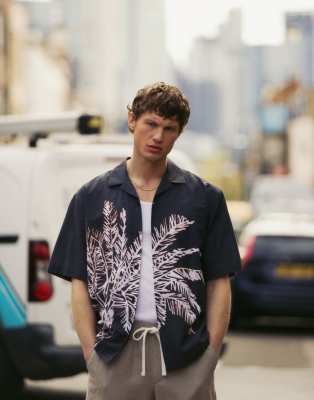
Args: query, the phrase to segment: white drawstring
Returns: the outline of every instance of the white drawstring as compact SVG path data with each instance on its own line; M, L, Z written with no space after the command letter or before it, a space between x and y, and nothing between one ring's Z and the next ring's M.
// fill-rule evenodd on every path
M142 340L142 367L141 376L145 376L146 370L146 360L145 353L146 345L145 347L146 341L146 337L148 333L153 334L155 334L159 342L160 351L161 359L161 364L162 376L166 376L166 368L162 349L159 331L159 329L155 327L141 327L134 331L133 336L134 341L138 341ZM136 335L140 333L139 337Z

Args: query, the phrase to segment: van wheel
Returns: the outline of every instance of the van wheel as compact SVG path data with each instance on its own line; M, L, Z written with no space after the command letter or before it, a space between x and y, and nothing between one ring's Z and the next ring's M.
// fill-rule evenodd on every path
M21 399L23 388L23 379L18 373L12 362L6 349L0 341L0 378L1 398L16 400Z

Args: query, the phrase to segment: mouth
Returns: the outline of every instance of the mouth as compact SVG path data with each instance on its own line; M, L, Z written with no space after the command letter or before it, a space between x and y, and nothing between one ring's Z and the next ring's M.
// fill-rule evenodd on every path
M147 145L148 152L149 151L153 153L157 153L161 152L162 149L160 147L151 145Z

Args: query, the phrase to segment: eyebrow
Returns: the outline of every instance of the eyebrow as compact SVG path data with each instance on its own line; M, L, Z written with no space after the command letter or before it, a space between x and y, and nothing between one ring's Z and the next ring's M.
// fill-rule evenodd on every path
M177 121L173 121L166 125L166 127L175 127L179 124L178 123ZM155 121L154 117L147 117L146 116L145 121L150 121L158 124L160 122L156 120Z

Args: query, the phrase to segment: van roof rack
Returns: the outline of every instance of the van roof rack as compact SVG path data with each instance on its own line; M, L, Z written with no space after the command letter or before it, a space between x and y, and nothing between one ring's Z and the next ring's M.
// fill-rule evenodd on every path
M54 115L10 115L0 116L0 136L21 135L25 135L29 137L29 145L32 147L36 147L38 139L46 137L53 132L74 132L76 131L83 135L98 134L102 132L104 120L102 116L75 112L65 112Z
M66 145L70 144L71 145L76 144L78 145L93 144L97 145L108 144L127 145L132 144L132 140L131 135L125 133L121 133L97 135L91 135L85 136L80 135L72 134L74 135L60 133L56 133L48 137L46 141L40 142L40 146L62 145Z

